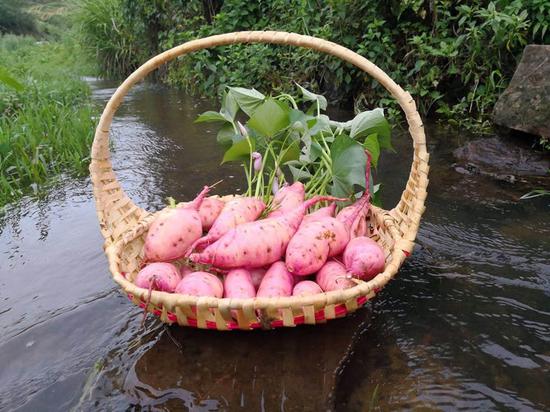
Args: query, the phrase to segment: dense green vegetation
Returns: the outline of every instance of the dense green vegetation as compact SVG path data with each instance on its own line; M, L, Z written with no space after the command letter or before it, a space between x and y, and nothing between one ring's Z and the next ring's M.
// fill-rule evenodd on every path
M550 43L550 0L480 0L462 1L440 0L396 0L385 2L374 0L304 0L300 1L276 0L265 2L242 0L182 0L174 1L154 0L85 0L80 16L83 23L84 43L98 56L105 73L124 75L156 53L193 38L237 30L275 29L309 34L337 42L359 52L377 64L415 96L422 114L439 117L455 124L481 130L488 125L487 120L498 95L506 87L525 43ZM160 76L169 83L202 94L220 93L224 85L290 90L293 80L348 103L354 102L361 107L390 106L394 104L380 88L351 66L340 61L314 52L287 47L260 45L245 46L237 45L200 52L169 66Z
M68 27L66 20L58 16L66 11L61 11L51 3L45 4L27 2L20 10L23 14L31 16L33 27L40 27L40 34L33 36L6 34L0 36L0 115L0 207L31 190L38 192L43 184L64 173L85 173L94 126L93 113L89 98L90 92L88 86L78 78L85 69L79 56L80 47L65 33ZM0 11L4 11L6 5L0 2ZM32 13L26 11L33 6Z

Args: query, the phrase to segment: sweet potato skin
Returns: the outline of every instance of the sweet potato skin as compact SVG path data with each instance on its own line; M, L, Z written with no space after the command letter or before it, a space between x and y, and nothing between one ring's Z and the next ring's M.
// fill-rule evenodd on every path
M305 186L300 182L296 182L291 185L281 188L274 197L272 203L273 211L267 217L274 217L281 216L285 213L294 209L303 203L305 198Z
M226 269L255 266L260 267L276 262L284 256L287 245L298 228L307 208L316 203L323 200L336 200L329 196L321 196L308 200L290 212L283 215L252 222L245 223L234 228L208 247L203 252L191 254L190 259L196 263L211 264L219 268Z
M384 252L377 242L367 237L358 237L351 240L347 246L343 254L343 258L344 264L348 272L352 274L356 277L363 280L369 280L373 278L379 273L383 271L385 266L385 256Z
M313 281L309 280L299 281L293 288L292 296L308 296L323 293L323 291L319 285Z
M173 293L181 278L180 272L173 264L161 262L155 262L148 265L141 269L136 278L135 282L136 286L147 289L150 287L155 290Z
M195 271L187 265L182 265L180 268L180 272L181 278L182 278L191 273Z
M368 207L358 212L356 218L352 221L349 229L350 233L350 237L353 238L361 236L365 236L367 232L367 228L366 215L368 212ZM340 221L345 224L353 215L356 211L356 205L354 204L344 208L337 214L336 218Z
M291 296L293 288L294 280L293 276L288 271L284 262L279 261L272 264L264 276L260 285L256 297L276 297Z
M264 268L260 267L261 268L249 268L248 270L250 273L252 282L255 288L255 290L257 290L267 270L268 269Z
M332 203L331 205L321 208L314 212L305 215L301 223L301 225L307 224L307 223L320 220L326 217L333 217L336 207L336 203Z
M256 296L256 290L253 284L250 272L245 269L233 269L227 274L224 281L224 297L231 298L252 298Z
M220 214L225 204L226 203L218 198L214 197L204 199L198 211L201 221L203 231L207 231L211 228L213 224Z
M217 276L206 272L197 271L199 272L193 272L185 276L178 284L175 290L176 293L193 296L207 296L219 298L223 297L223 285Z
M162 262L174 260L184 256L191 244L197 240L202 234L202 228L201 221L198 210L207 193L209 188L205 187L201 193L190 203L169 209L158 216L152 223L145 238L144 253L145 262Z
M261 214L265 208L265 204L261 199L252 197L240 197L229 201L225 204L219 215L212 225L207 235L203 236L193 243L189 249L187 255L195 249L214 242L232 229L244 223L255 221Z
M293 274L304 276L315 273L324 265L328 258L340 254L344 249L349 240L349 234L343 223L332 217L323 217L318 219L301 225L299 229L289 243L286 253L286 261L287 267Z
M355 286L355 283L346 277L348 276L345 266L338 262L333 260L330 260L322 267L316 275L316 283L320 286L323 291L327 292L335 290L343 290Z

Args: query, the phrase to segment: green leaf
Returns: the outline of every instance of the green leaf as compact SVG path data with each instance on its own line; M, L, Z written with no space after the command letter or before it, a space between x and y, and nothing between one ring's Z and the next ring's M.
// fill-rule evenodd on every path
M230 146L232 143L236 134L232 125L228 122L228 123L224 124L217 134L217 142L224 146Z
M289 113L289 120L292 126L297 130L302 131L309 128L312 121L316 121L316 117L305 113L299 110L291 109Z
M326 110L327 106L327 101L325 97L321 95L311 92L301 86L297 83L295 84L298 86L302 93L304 100L308 101L319 102L319 106L321 110Z
M17 91L22 91L25 87L20 83L14 78L13 78L5 67L1 66L0 67L0 83L4 83L7 86Z
M368 135L363 144L363 147L368 151L371 156L371 161L372 165L376 168L378 163L378 161L380 154L380 147L378 137L376 133Z
M232 145L225 153L221 164L231 161L242 160L248 160L250 156L251 152L255 151L255 140L252 138L244 139Z
M378 134L379 144L381 148L393 150L391 143L391 130L389 124L384 116L383 109L377 107L377 109L362 112L355 116L351 123L350 137L354 139L370 135L374 133Z
M213 122L226 122L229 120L220 113L213 111L208 111L203 113L198 116L194 123Z
M234 121L237 113L238 113L239 107L237 102L234 96L230 93L226 91L223 96L222 105L220 112L224 117L231 121Z
M266 136L273 137L278 132L289 126L290 119L289 118L289 110L285 110L284 106L280 105L274 99L269 98L255 110L254 115L249 120L247 124L249 127Z
M237 87L230 87L229 92L235 100L238 105L248 116L252 116L257 108L263 103L266 98L263 94L254 89L248 89Z
M363 190L366 186L365 172L366 160L366 155L361 144L345 135L339 135L331 146L332 171L333 181L331 188L331 195L339 197L350 197L356 193L355 185L360 186Z
M300 152L299 141L294 141L293 143L286 148L284 153L281 159L280 164L284 164L290 161L298 160L300 155Z
M4 157L5 156L11 151L11 147L9 143L5 142L1 143L0 144L0 156Z
M293 177L293 182L300 181L304 181L309 179L313 176L305 169L303 170L289 164L288 166Z
M330 126L330 119L325 115L321 115L320 117L316 118L315 117L316 121L311 124L310 133L313 136L317 135L320 132L332 133L332 130Z

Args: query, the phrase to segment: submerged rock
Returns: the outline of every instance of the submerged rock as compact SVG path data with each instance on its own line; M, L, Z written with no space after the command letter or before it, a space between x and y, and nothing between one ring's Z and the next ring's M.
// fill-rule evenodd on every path
M528 45L524 50L521 60L508 87L499 98L495 106L493 114L495 124L539 136L550 137L550 45Z
M520 146L509 140L498 137L491 137L473 140L467 143L453 152L454 156L464 165L470 168L474 167L483 171L489 172L510 174L520 176L546 176L550 167L550 158L542 154L531 149Z
M513 183L517 181L519 177L542 177L546 178L549 176L550 162L550 158L529 148L522 147L509 140L498 137L491 137L474 140L455 150L453 153L458 162L454 169L460 173L469 174L479 174L488 176Z

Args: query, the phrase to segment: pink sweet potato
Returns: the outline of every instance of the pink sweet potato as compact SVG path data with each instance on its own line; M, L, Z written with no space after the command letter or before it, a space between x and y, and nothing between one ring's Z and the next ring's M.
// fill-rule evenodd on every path
M247 270L250 272L252 282L256 290L257 290L267 270L266 268L251 268Z
M201 221L203 231L208 231L212 226L214 222L220 214L225 204L223 201L218 198L214 197L205 198L202 203L198 210Z
M191 273L195 271L187 265L182 265L180 268L180 274L182 278Z
M384 252L380 246L373 240L367 237L358 237L351 240L344 251L343 258L344 264L348 272L355 277L365 280L369 280L375 277L376 275L384 270L385 262L385 257Z
M349 278L349 274L347 274L346 269L341 263L331 260L326 263L319 271L316 276L316 281L323 291L327 292L335 290L340 290L349 288L355 286L355 283Z
M178 283L181 279L179 271L173 264L160 262L158 263L152 263L141 269L136 278L135 282L136 286L147 289L151 288L154 290L168 292L174 292Z
M351 222L350 229L350 236L353 240L353 238L366 235L367 229L366 216L368 212L368 207L364 207L366 208L361 209L356 218ZM348 222L353 216L356 212L356 204L353 204L344 208L337 214L336 218L343 223Z
M256 296L256 290L253 284L250 272L245 269L233 269L226 275L224 283L224 297L231 298L252 298Z
M298 282L293 289L292 296L306 296L318 294L324 292L319 285L313 281L307 280Z
M146 236L144 249L145 261L151 262L168 261L176 259L184 256L190 245L198 239L202 234L202 226L198 210L207 193L209 188L205 187L197 197L191 202L185 205L171 208L167 211L159 215L152 223Z
M333 217L336 207L336 203L333 202L331 205L321 208L316 211L309 214L305 215L301 223L301 226L307 223L320 220L326 217Z
M370 193L369 189L371 160L371 155L366 151L367 155L366 172L366 177L367 186L363 194L362 198L353 204L344 208L337 214L336 218L344 224L348 228L351 239L366 235L368 230L366 219L370 209Z
M252 197L239 197L227 202L224 206L221 212L213 224L207 235L200 238L189 249L190 254L194 249L203 245L207 245L215 241L232 229L244 223L256 220L261 214L265 208L265 204L261 199Z
M213 265L219 268L226 269L255 266L256 267L264 266L280 260L284 255L287 245L298 228L307 208L320 201L329 200L339 200L329 196L318 196L303 203L292 211L279 216L242 224L228 232L215 242L208 246L203 252L190 254L190 258L193 262Z
M315 273L324 265L328 258L340 254L344 249L349 241L349 233L343 223L332 217L323 217L316 220L301 225L299 229L290 241L286 251L286 256L285 260L288 269L295 275L304 276Z
M205 296L221 298L223 295L223 285L218 277L209 273L200 271L198 272L193 272L185 276L178 284L175 290L176 293L194 296Z
M291 296L294 282L293 276L287 270L284 262L280 261L272 264L266 273L258 289L256 297L276 297Z
M304 202L305 192L305 186L300 182L296 182L289 186L285 186L278 191L274 197L272 203L272 207L273 211L267 217L274 217L281 216L284 214L293 210Z

